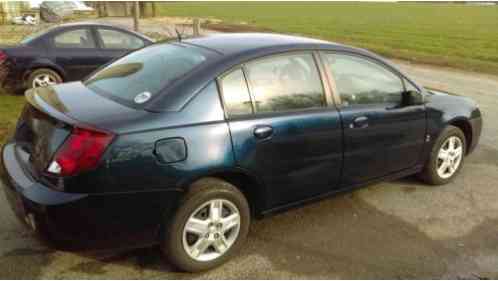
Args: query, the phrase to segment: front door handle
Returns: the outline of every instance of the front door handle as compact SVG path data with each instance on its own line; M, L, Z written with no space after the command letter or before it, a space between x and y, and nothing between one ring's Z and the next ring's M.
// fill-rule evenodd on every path
M354 118L352 124L351 122L350 128L364 128L368 127L369 123L368 117L364 116L361 116Z
M273 129L272 127L268 125L263 125L265 126L257 126L254 130L254 135L256 138L263 139L270 137L273 133Z

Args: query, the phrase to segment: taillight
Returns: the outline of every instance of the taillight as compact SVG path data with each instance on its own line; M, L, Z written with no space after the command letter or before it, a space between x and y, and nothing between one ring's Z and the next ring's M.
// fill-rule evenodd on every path
M63 144L58 150L55 155L47 170L50 173L65 176L69 176L96 168L103 153L114 137L115 136L109 133L85 129L75 127L72 131L71 135L67 138Z
M0 50L0 63L1 63L7 59L7 54Z

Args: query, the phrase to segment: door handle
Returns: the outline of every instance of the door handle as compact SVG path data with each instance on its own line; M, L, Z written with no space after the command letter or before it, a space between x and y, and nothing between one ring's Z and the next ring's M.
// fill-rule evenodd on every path
M273 133L273 129L271 126L267 125L262 125L264 126L257 126L254 130L254 135L256 138L263 139L270 137Z
M350 124L350 128L367 128L369 124L368 119L368 117L364 116L361 116L354 118L352 123Z

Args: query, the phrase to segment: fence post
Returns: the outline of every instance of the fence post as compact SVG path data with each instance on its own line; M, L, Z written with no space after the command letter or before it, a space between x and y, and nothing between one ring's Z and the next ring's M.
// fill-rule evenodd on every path
M193 21L193 36L196 37L200 36L200 20L198 18L194 18Z
M135 1L134 4L134 11L133 15L134 25L134 30L138 32L139 30L139 22L140 12L139 1Z

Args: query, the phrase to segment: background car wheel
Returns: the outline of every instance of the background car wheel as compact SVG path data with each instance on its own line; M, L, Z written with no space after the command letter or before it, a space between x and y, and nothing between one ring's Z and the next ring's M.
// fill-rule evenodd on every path
M63 82L62 79L59 74L54 71L50 69L44 68L40 68L42 69L37 69L32 72L31 73L28 78L26 88L30 89L31 88L44 87L61 83Z
M423 180L428 183L434 185L441 185L450 182L460 171L463 164L466 153L466 139L464 133L458 128L454 126L448 126L443 131L434 144L431 153L430 158L423 171L420 175Z
M207 270L217 266L228 260L233 254L239 250L247 235L250 223L250 210L245 196L234 186L227 182L214 178L205 178L194 183L184 197L171 221L167 223L162 235L162 251L169 261L180 269L191 272L195 272Z

